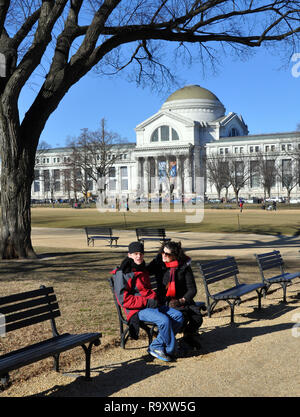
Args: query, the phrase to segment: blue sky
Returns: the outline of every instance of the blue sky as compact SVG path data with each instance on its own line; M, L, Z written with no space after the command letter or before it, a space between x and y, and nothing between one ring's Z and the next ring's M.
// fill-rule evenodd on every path
M224 58L218 69L218 73L202 75L198 65L194 64L190 69L181 65L177 70L181 77L182 81L181 87L188 84L197 84L212 91L224 105L227 113L231 111L242 115L249 129L249 134L269 133L295 131L300 119L300 77L292 76L292 67L295 63L284 61L280 57L258 49L255 55L244 62L232 57ZM85 128L96 130L100 125L100 120L105 117L108 129L116 132L131 142L135 141L134 127L158 111L165 100L178 87L173 87L169 91L160 94L147 88L143 89L121 78L109 79L89 74L69 91L55 112L50 116L40 140L45 141L53 147L65 145L68 137L80 136L80 129ZM31 88L26 88L21 95L19 103L21 117L35 95Z

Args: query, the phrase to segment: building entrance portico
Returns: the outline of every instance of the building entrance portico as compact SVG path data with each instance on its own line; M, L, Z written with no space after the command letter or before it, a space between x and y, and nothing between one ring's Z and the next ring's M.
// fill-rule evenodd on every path
M184 194L193 192L192 168L193 164L192 155L188 148L188 152L175 152L171 150L157 151L152 154L153 155L136 156L137 176L136 182L137 186L136 188L140 197L147 197L149 194L161 197L172 197L180 198ZM145 155L145 150L142 151Z

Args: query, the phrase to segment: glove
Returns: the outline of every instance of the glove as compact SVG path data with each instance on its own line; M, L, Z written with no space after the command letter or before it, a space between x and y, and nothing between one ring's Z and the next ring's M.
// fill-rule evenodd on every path
M156 299L148 299L147 302L146 308L156 308L158 305L158 303Z

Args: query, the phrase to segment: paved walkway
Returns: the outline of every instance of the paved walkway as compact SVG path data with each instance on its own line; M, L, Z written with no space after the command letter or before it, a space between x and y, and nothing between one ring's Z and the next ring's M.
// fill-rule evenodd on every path
M282 236L251 234L198 233L188 232L168 232L166 235L174 240L181 240L184 247L191 255L196 251L198 253L205 253L216 254L220 256L225 256L229 255L245 257L250 256L255 253L265 252L268 250L279 248L283 255L295 256L298 252L300 248L300 236ZM112 251L105 241L99 241L95 243L95 247L88 247L84 229L44 228L33 228L32 233L32 241L34 246L73 248L94 251L98 249ZM113 251L126 252L129 243L136 239L135 231L125 230L114 230L114 234L119 237L119 244L117 248L113 247ZM145 249L150 251L155 250L159 247L159 242L154 242L146 241L145 245Z

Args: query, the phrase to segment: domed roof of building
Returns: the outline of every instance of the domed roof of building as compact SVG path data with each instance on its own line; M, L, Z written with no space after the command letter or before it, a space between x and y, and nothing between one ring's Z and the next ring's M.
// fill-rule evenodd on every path
M219 99L210 91L198 85L188 85L184 87L179 89L173 93L167 98L166 102L168 102L178 100L182 100L199 99L210 100L219 101Z

